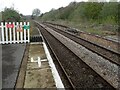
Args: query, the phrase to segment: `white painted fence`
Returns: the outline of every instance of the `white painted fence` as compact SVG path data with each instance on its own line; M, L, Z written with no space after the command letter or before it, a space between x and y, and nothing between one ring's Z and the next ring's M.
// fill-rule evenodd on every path
M30 27L29 24L29 22L23 22L25 23L21 22L12 22L14 23L8 22L10 23L4 22L6 23L1 22L0 29L0 44L7 44L11 43L9 44L16 43L27 43L28 42L29 44L30 40L30 29L28 28L25 27Z

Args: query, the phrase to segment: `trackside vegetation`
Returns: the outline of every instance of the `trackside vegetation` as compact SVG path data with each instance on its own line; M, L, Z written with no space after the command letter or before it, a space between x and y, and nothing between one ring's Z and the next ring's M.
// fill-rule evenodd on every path
M7 8L8 7L4 8L5 9L1 12L2 14L2 21L7 22L16 22L23 21L23 15L18 12L18 11L13 8L15 7Z
M119 11L118 13L119 7L119 3L117 2L71 2L68 6L59 8L60 9L53 9L50 11L46 13L42 14L42 16L38 17L43 21L52 21L56 23L60 23L76 27L80 29L84 29L80 27L84 27L84 28L85 31L89 31L95 33L100 32L97 34L104 34L101 31L105 30L110 31L116 32L117 31L118 23L119 20L118 19ZM87 29L88 27L89 29L89 30ZM95 31L98 30L100 31Z
M42 15L41 19L44 20L57 20L55 19L59 20L57 19L72 21L86 21L84 20L89 21L87 20L92 21L96 21L100 23L105 22L111 21L108 23L117 23L118 19L118 7L119 3L117 2L103 2L105 3L101 2L100 3L96 2L78 2L80 3L76 2L72 2L66 7L62 7L58 9L57 10L53 9L49 12L46 13Z

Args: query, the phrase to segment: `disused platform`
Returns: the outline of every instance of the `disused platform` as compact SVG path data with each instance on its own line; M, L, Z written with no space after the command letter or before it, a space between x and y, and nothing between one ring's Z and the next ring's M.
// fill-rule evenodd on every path
M49 65L45 52L43 46L43 44L41 43L37 44L39 43L35 44L37 43L31 43L30 45L29 52L29 56L28 60L26 73L24 85L24 88L56 88L56 87L53 77L50 66Z

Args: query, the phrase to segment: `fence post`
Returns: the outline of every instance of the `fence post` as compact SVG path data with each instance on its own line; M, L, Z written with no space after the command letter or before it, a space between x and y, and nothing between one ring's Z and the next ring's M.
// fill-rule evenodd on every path
M5 31L6 35L5 33L6 37L6 42L8 45L8 29L9 28L5 27ZM5 22L5 26L7 26L7 22Z
M20 38L21 36L20 40L21 38L21 44L23 41L23 32L24 31L20 31ZM23 26L21 21L20 23L20 29L22 30L22 27L21 26Z
M1 26L2 32L2 43L4 44L5 43L4 40L4 27L3 22L1 22Z
M15 27L15 25L16 27L15 22L13 22L14 27L13 28L13 43L16 43L16 36Z
M9 28L9 32L10 38L10 43L12 43L12 37L11 28ZM11 25L11 22L8 23Z
M26 44L26 31L24 27L24 43L25 42ZM24 22L24 26L26 25L26 22Z
M30 32L30 29L28 28L27 32L28 30L28 44L30 41L30 34L29 36ZM30 25L28 21L27 25L29 26Z
M17 43L19 43L19 32L17 30ZM17 21L17 26L18 28L19 24ZM17 29L17 28L16 27L16 29Z

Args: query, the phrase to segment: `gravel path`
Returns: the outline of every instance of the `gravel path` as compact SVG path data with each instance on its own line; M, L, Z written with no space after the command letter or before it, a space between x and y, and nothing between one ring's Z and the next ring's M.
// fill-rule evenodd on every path
M19 69L21 62L24 52L26 45L24 44L9 44L7 45L2 45L2 52L3 50L2 55L2 88L14 88L16 81Z

